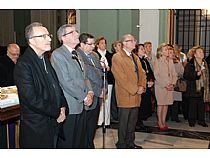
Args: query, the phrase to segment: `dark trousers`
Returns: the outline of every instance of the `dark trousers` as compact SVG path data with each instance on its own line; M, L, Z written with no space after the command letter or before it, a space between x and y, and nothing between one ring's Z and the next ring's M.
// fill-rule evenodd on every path
M136 107L137 108L118 108L119 112L119 122L118 137L117 148L127 148L132 146L132 147L134 146L135 134L135 129L138 116L138 110L140 110Z
M189 98L189 106L188 121L190 123L195 123L196 121L197 120L199 121L197 122L204 123L205 121L205 105L203 99L204 98Z
M87 128L87 141L86 141L87 143L86 148L90 149L94 149L95 148L93 140L94 140L95 135L97 127L98 118L99 116L100 108L99 104L98 104L95 109L86 111Z
M182 110L184 118L186 121L188 119L189 107L189 98L185 96L185 93L183 93L182 97L183 95L182 100L183 100L182 103Z
M138 119L137 124L141 125L140 124L144 121L142 120L145 120L152 115L152 104L151 95L151 91L149 88L144 94L143 92L141 99L142 97L140 108L139 107Z
M171 116L171 119L174 120L178 120L179 119L178 116L179 103L181 102L177 101L174 101L172 106L171 104L169 107L169 108Z
M6 149L7 147L7 130L6 123L2 122L0 122L0 149Z
M60 138L58 140L58 148L64 148L69 149L67 148L74 149L81 149L85 148L86 140L86 113L83 109L83 112L79 114L72 114L68 115L63 125L63 130L65 138L65 140L64 140Z
M111 114L111 119L116 120L118 120L118 110L116 98L115 89L115 85L113 84L112 92L111 97L111 105L110 106L111 110L110 108Z

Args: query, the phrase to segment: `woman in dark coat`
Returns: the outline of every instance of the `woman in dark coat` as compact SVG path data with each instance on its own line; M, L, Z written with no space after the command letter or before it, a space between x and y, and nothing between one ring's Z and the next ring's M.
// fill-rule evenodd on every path
M186 95L189 99L189 104L188 119L189 125L190 127L194 127L196 122L200 125L204 127L208 127L208 126L205 122L205 102L209 102L209 72L207 64L205 60L204 59L204 51L202 47L198 46L193 48L195 48L195 49L193 57L187 64L185 67L184 73L184 77L187 81L187 88Z
M141 104L139 110L137 125L137 129L146 130L147 130L143 123L143 120L148 120L146 119L152 115L152 109L151 92L151 88L154 84L154 82L155 78L152 70L148 61L145 57L146 53L145 52L144 46L143 44L139 44L137 45L137 49L136 51L142 65L142 67L146 73L147 79L147 85L146 92L142 94L142 99Z

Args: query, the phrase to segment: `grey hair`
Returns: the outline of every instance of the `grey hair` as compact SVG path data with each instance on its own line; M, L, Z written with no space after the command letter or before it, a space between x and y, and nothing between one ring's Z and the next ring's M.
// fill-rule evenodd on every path
M121 39L120 38L121 43L123 43L127 37L134 37L134 36L130 34L127 34L123 35Z
M57 34L58 39L60 42L61 44L62 42L62 37L66 32L66 28L69 27L73 27L76 25L69 24L65 24L63 25L58 29Z
M28 42L31 37L33 33L33 28L36 27L43 27L42 23L36 22L31 23L30 25L26 26L25 31L25 37Z

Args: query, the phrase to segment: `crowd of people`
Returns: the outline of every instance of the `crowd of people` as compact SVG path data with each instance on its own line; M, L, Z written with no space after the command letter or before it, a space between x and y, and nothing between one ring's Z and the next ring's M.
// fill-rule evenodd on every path
M105 37L100 37L97 39L92 35L88 33L79 33L74 25L66 24L61 26L56 33L61 46L53 51L49 59L48 53L51 49L51 45L52 35L48 32L47 28L38 22L33 22L25 28L25 36L28 46L19 59L20 51L19 46L14 43L8 45L7 54L0 58L0 86L5 86L16 85L18 90L18 94L21 107L20 118L20 148L48 148L95 149L94 140L97 127L100 123L110 124L104 120L100 121L101 109L102 105L105 101L107 94L108 98L107 108L110 110L111 123L118 123L118 140L116 143L116 148L127 149L139 149L143 148L135 143L135 130L139 129L146 132L149 130L144 126L144 121L151 117L153 112L157 112L157 126L161 132L168 130L167 121L170 117L172 121L180 122L178 115L181 111L189 123L189 127L194 127L196 123L204 127L208 127L205 121L205 103L209 103L209 77L210 57L204 58L205 52L201 46L196 46L189 50L187 54L182 53L179 46L163 43L159 45L156 53L152 52L152 43L148 41L143 44L138 44L134 36L130 34L125 34L120 39L113 42L112 47L112 52L107 51L107 41ZM177 82L182 82L185 87L180 88ZM106 81L103 80L105 74Z

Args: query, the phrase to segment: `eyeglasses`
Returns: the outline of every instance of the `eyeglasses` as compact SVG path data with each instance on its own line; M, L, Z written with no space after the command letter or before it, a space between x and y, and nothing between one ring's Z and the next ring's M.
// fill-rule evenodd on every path
M91 46L96 44L94 43L86 43L84 43Z
M63 36L65 36L73 33L76 32L78 33L78 30L74 30L72 31L71 31L62 35Z
M145 49L143 48L139 48L138 51L145 51Z
M33 36L28 39L30 39L38 37L43 37L41 38L47 39L47 37L53 38L53 35L51 34L42 34L44 35L39 35Z
M123 42L131 42L136 43L138 41L135 39L133 40L126 40Z

